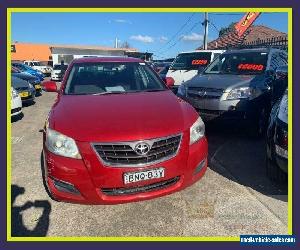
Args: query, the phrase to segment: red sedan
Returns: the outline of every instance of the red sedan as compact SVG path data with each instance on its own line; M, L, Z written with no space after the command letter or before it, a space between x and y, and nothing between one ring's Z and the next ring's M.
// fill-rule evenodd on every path
M169 194L183 189L200 179L204 174L207 168L207 159L208 149L204 124L196 111L189 104L175 96L172 92L151 68L140 59L110 57L78 58L69 65L59 91L55 82L44 82L44 90L50 92L57 92L57 98L47 118L43 132L44 183L51 198L61 201L88 204L114 204L144 200Z

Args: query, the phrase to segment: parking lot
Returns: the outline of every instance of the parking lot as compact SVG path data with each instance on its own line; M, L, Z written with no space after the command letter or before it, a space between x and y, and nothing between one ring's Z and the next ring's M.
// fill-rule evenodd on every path
M207 136L209 144L209 167L204 177L197 183L183 191L163 197L146 201L118 205L92 206L72 204L52 201L48 196L44 188L41 175L41 165L42 135L39 131L43 126L47 115L55 99L56 94L44 92L42 96L35 98L35 104L23 108L24 116L20 119L12 122L12 223L12 235L33 236L238 236L242 234L287 234L287 186L272 183L265 175L265 146L264 139L257 139L247 136L242 127L219 124L206 124Z

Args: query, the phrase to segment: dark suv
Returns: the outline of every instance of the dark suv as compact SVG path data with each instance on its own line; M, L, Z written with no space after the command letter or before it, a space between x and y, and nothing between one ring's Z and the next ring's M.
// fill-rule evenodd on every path
M222 54L209 65L201 75L196 76L179 87L178 95L194 106L194 108L200 112L201 116L206 121L214 119L227 119L241 121L246 121L250 124L251 131L257 134L261 134L266 127L268 116L271 109L272 99L272 93L277 92L273 89L278 85L274 84L276 80L275 73L276 68L287 65L287 53L282 50L270 48L259 48L255 49L251 49L229 50Z

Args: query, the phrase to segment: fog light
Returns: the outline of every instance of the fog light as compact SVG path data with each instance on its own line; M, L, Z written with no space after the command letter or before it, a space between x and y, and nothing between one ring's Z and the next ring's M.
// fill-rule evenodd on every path
M195 175L199 173L205 165L206 163L206 157L205 159L201 161L195 169L194 174Z
M70 194L80 195L80 192L71 184L57 180L53 180L55 188L60 191L63 192L72 193Z

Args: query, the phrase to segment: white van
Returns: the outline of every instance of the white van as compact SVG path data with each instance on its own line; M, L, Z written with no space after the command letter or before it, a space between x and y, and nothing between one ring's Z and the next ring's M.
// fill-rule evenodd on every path
M180 85L184 82L189 80L206 68L209 64L213 60L226 50L195 50L197 51L183 52L178 54L171 65L167 73L166 77L172 77L174 80L174 85Z

